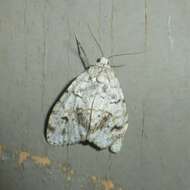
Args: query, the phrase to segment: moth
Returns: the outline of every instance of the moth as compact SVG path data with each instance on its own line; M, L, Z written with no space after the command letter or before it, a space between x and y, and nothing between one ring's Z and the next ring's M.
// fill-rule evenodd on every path
M128 115L125 101L122 89L121 89L119 81L115 75L112 66L110 65L109 58L104 57L100 44L96 41L102 53L102 57L98 58L94 65L89 65L89 63L85 51L75 35L79 56L85 68L85 71L77 76L59 98L53 107L49 115L46 130L46 138L48 143L54 145L69 145L86 142L93 145L99 149L109 148L111 152L116 153L120 151L123 139L128 127Z

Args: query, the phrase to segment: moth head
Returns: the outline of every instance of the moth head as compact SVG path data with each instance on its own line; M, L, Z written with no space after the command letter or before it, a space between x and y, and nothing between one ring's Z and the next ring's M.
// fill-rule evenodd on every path
M99 58L98 58L96 62L97 62L96 65L103 66L109 65L109 60L107 58L103 57Z

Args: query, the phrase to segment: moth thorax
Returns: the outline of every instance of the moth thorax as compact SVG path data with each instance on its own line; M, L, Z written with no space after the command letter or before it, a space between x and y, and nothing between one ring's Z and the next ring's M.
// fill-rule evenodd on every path
M110 65L109 64L109 60L107 58L103 57L99 58L97 60L97 65L102 66Z

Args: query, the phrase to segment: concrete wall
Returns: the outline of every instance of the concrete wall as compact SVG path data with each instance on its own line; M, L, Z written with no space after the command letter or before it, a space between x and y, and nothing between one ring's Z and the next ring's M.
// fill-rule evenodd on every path
M190 56L190 1L186 0L147 0L143 1L135 0L52 0L0 0L0 190L14 190L50 189L63 190L122 190L190 190L190 150L189 146L190 140L190 66L189 62ZM87 24L90 25L98 39L101 43L106 54L145 51L141 54L114 58L111 63L117 65L124 64L126 67L114 68L127 99L129 114L129 127L122 150L119 154L114 155L106 151L97 152L89 146L77 145L69 147L52 147L46 143L43 134L45 117L52 103L67 83L84 70L77 54L74 38L74 32L77 34L85 49L92 64L100 54L88 31Z

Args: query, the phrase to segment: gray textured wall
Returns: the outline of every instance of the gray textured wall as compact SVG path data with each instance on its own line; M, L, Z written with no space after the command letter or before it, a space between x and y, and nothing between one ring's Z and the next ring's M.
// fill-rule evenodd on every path
M113 190L179 190L190 190L190 150L189 146L190 140L190 67L189 63L190 57L190 1L186 0L147 0L143 1L135 0L52 0L0 0L0 189L5 190L59 189L74 190ZM52 147L46 143L43 134L45 117L51 105L64 86L74 77L84 70L77 55L74 34L76 32L92 63L98 57L99 53L87 29L87 24L90 24L96 36L101 43L106 54L143 51L143 54L114 58L111 63L118 64L123 64L127 66L115 69L127 99L129 114L129 127L122 150L118 155L110 154L107 150L99 152L87 146L77 145L69 147Z

